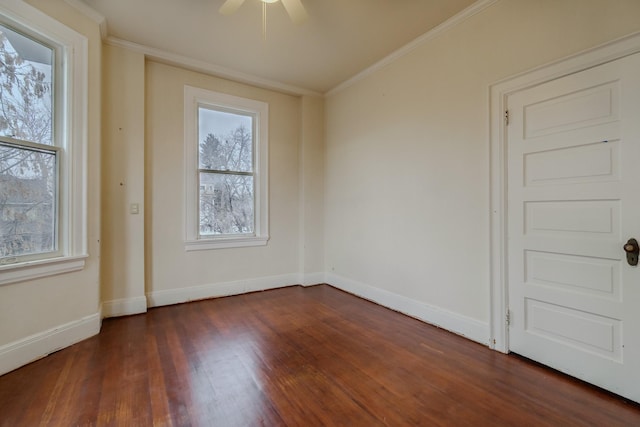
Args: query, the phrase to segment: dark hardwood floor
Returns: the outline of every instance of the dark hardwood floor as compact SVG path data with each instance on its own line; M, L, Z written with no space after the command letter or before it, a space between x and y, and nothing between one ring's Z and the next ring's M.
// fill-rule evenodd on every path
M104 320L101 334L0 377L0 426L342 426L467 426L640 426L640 406L520 358L505 355L322 284L311 288L294 287L153 309L144 315Z

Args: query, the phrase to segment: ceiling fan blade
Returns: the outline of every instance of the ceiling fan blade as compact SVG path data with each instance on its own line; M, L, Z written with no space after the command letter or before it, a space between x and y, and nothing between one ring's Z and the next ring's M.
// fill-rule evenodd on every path
M285 8L291 19L295 24L299 24L305 21L309 17L303 5L302 4L301 0L281 0Z
M243 4L245 0L226 0L226 2L220 7L219 12L220 14L225 15L230 15L237 11L238 8Z

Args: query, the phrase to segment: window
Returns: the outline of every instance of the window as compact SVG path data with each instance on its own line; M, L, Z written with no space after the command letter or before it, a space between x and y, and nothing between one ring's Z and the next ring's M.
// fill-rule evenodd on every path
M267 200L267 172L268 104L197 88L185 86L185 135L186 207L185 220L186 250L192 250L265 245L268 239Z
M0 213L0 261L6 263L52 255L58 250L57 192L59 177L59 149L53 145L53 89L55 54L53 49L0 24Z
M32 7L22 2L8 2L0 7L0 274L0 284L8 283L81 269L86 256L84 174L86 90L86 39Z

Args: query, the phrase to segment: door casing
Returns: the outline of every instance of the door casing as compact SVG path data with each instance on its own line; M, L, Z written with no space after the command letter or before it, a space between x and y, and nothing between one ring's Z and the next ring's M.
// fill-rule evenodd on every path
M490 348L505 353L509 353L508 330L508 319L507 206L506 111L506 102L509 95L525 89L640 52L640 32L633 34L576 54L566 58L505 79L490 86L490 169L491 173L490 192L490 260Z

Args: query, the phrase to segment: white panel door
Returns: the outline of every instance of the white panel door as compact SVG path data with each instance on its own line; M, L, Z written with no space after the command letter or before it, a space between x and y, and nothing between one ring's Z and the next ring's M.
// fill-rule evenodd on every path
M640 403L640 268L628 265L623 247L629 238L640 239L640 53L518 92L508 97L509 123L507 127L508 175L508 236L509 350L634 400Z

